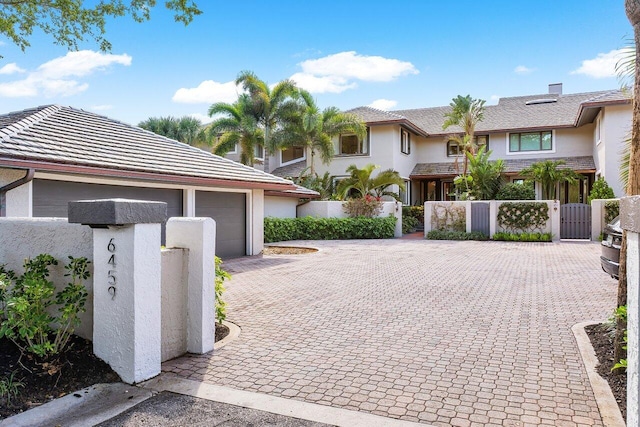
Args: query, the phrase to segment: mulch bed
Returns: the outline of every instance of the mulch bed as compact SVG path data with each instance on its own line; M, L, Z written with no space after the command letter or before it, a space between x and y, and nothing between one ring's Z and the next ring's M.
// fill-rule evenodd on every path
M614 351L613 338L604 324L586 326L585 331L589 337L599 361L597 369L599 375L608 381L609 385L621 411L623 418L626 419L626 403L627 381L626 373L615 373L610 371L613 366L613 357Z
M92 351L92 342L73 335L71 341L71 346L56 358L44 361L38 361L26 354L21 356L20 349L9 340L5 338L0 339L0 381L7 380L14 371L14 381L23 384L18 390L19 394L9 401L0 395L0 419L19 413L94 384L118 382L120 378L106 363L95 356ZM216 324L216 342L225 337L229 332L229 328L223 325Z

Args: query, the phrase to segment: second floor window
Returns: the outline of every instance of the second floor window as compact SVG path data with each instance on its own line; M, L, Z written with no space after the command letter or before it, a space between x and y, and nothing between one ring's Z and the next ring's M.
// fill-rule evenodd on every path
M447 143L447 156L450 157L460 156L463 155L463 151L456 141L450 140ZM474 137L477 150L478 149L483 146L485 146L485 150L489 150L489 135L478 135Z
M406 154L410 154L410 133L404 129L401 129L400 133L401 151L402 153Z
M509 152L536 151L552 150L552 131L540 131L542 132L537 132L515 133L509 134Z
M339 146L338 155L364 155L369 154L369 130L367 127L367 133L365 139L360 139L354 134L346 134L340 135L339 140Z
M254 157L261 160L264 159L264 149L262 146L258 145L256 145L254 151Z
M285 149L281 151L281 164L290 162L301 159L305 157L304 147L300 146L293 146Z

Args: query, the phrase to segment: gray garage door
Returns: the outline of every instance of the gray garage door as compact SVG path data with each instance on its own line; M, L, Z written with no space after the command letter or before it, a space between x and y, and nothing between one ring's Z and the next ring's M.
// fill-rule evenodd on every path
M33 180L33 217L67 217L68 201L96 199L121 198L166 202L168 217L182 216L182 190L174 189L167 189L132 187L59 181L37 179ZM162 243L165 243L165 231L163 225L162 232Z
M212 192L196 191L196 206L195 213L197 217L212 217L216 222L216 255L222 258L232 258L246 255L246 195L242 193Z

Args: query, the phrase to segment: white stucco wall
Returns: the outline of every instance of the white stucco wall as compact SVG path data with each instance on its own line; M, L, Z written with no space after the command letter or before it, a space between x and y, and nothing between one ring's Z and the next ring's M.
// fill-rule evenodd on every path
M161 318L162 332L162 341L161 352L162 362L183 355L187 350L187 288L186 284L188 249L163 249L161 254L162 272Z
M260 189L253 189L250 194L250 202L248 208L250 219L248 222L249 231L250 247L246 254L253 255L257 255L261 253L264 247L264 215L265 203L264 190Z
M604 156L599 155L596 167L605 178L607 182L612 188L616 197L621 197L625 195L624 187L619 178L619 169L625 140L630 136L631 129L632 109L631 104L625 105L617 105L604 107L601 120L601 145L604 145Z
M83 225L67 223L66 219L56 218L0 218L0 264L5 264L7 268L19 274L23 272L23 263L26 258L32 258L40 254L46 253L51 255L59 261L59 266L52 266L50 278L56 286L57 291L63 289L68 282L69 278L63 276L66 272L64 267L69 255L76 257L85 257L89 260L93 260L93 234L91 228ZM88 298L85 306L86 312L80 315L81 323L76 330L77 334L87 339L93 339L93 263L89 265L92 277L84 283L88 292Z
M264 217L287 218L295 218L297 209L296 208L299 203L297 198L291 197L264 196Z
M32 198L32 184L29 182L11 190L6 195L6 217L28 217L32 216L31 202ZM24 177L26 173L26 170L7 169L0 169L0 186L3 186L20 179Z

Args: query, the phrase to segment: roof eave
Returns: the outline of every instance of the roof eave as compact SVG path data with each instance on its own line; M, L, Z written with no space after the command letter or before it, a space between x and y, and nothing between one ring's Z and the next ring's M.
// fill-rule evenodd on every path
M272 190L294 190L296 186L292 183L271 183L254 181L232 180L180 175L166 174L120 169L113 169L65 163L56 163L10 158L0 158L0 166L23 168L32 168L44 172L53 172L90 175L96 175L105 177L143 180L178 184L240 188Z
M416 125L409 121L405 119L398 119L396 120L370 121L364 123L368 126L393 125L399 125L403 126L407 128L417 135L425 138L431 136Z
M315 199L320 198L320 194L313 194L299 193L288 191L269 190L264 192L265 196L283 197L287 197L299 199Z

